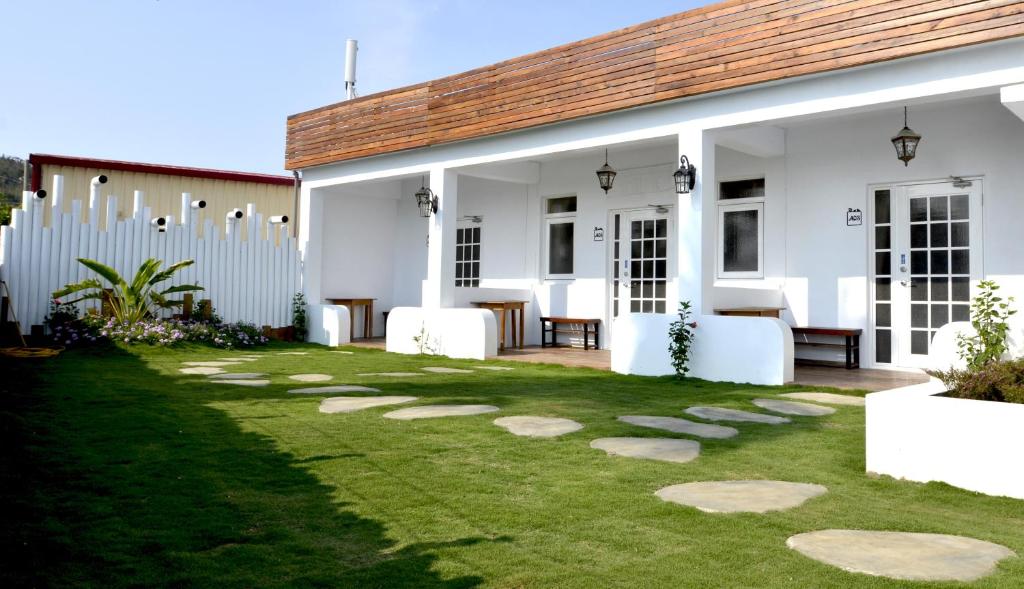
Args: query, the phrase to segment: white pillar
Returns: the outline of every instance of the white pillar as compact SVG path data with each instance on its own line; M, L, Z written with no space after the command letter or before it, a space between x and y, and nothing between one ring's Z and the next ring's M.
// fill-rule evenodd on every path
M698 128L688 128L681 131L678 138L678 156L685 155L696 168L696 181L692 190L685 194L678 194L677 223L678 296L680 300L689 300L692 304L695 315L712 314L710 296L713 282L714 254L714 205L716 197L715 164L715 150L714 141L710 134Z
M298 247L302 261L302 290L309 304L322 304L321 286L323 226L325 221L323 217L324 212L323 191L313 189L304 184L301 188L298 237Z
M424 307L429 308L453 307L455 303L455 257L458 198L458 176L455 171L438 167L430 169L429 186L438 199L438 211L429 219L428 242L428 270L422 299Z

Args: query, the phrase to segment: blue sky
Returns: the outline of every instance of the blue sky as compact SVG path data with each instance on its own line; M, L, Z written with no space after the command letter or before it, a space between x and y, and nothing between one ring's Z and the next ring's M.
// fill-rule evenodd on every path
M361 95L443 76L637 23L708 3L700 0L635 0L630 2L597 0L526 0L499 2L491 0L278 0L35 0L28 2L4 2L7 78L0 100L0 152L23 157L34 152L277 173L283 173L284 128L287 115L342 99L345 38L356 38L360 42L358 88Z

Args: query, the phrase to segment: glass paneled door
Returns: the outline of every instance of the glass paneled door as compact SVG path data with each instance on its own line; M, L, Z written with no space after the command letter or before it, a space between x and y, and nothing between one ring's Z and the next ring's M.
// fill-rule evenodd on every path
M671 220L668 212L660 213L656 210L616 212L612 215L611 280L612 318L624 313L664 313L675 310L668 308L669 272L671 248Z
M954 186L951 182L874 188L874 335L877 362L909 367L927 367L929 353L936 331L950 321L969 321L971 285L982 277L981 234L982 182L974 179L969 186Z

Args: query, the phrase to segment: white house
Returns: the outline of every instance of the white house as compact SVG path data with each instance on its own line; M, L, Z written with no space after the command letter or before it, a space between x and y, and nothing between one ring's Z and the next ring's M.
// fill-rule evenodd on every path
M299 241L304 258L304 288L317 316L344 317L343 342L349 314L326 305L329 298L375 298L375 336L385 333L379 312L388 310L387 349L479 358L497 353L497 316L471 304L481 300L525 300L525 342L541 343L540 316L598 319L602 348L611 348L613 369L638 374L668 374L667 329L679 300L690 300L699 314L692 374L713 379L778 384L793 377L793 326L859 328L862 367L907 368L927 365L934 333L946 324L967 319L972 286L987 277L1024 302L1024 37L1024 2L784 2L756 0L723 2L450 77L334 104L288 118L287 168L302 171ZM903 127L907 125L922 137L915 158L901 162L891 141ZM680 194L674 178L683 156L694 165L695 185ZM782 319L717 315L746 307L780 309ZM424 218L414 196L424 186L436 196L437 208ZM618 174L606 194L594 172L607 161ZM797 355L838 360L832 348L799 348Z

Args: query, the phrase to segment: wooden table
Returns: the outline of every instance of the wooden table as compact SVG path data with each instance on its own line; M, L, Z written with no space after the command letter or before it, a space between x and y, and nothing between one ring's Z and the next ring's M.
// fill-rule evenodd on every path
M363 328L363 339L369 339L373 335L373 304L376 299L372 298L327 298L326 301L331 304L340 305L347 307L350 313L350 341L354 339L354 335L355 307L364 307Z
M528 301L503 301L473 301L472 304L478 307L500 312L499 317L499 349L504 351L505 347L506 315L506 311L511 314L511 323L512 347L523 348L524 323L523 313L525 305ZM518 343L517 340L516 313L518 310Z
M736 308L718 308L714 309L715 315L730 316L765 317L781 318L781 314L785 307L738 307Z

